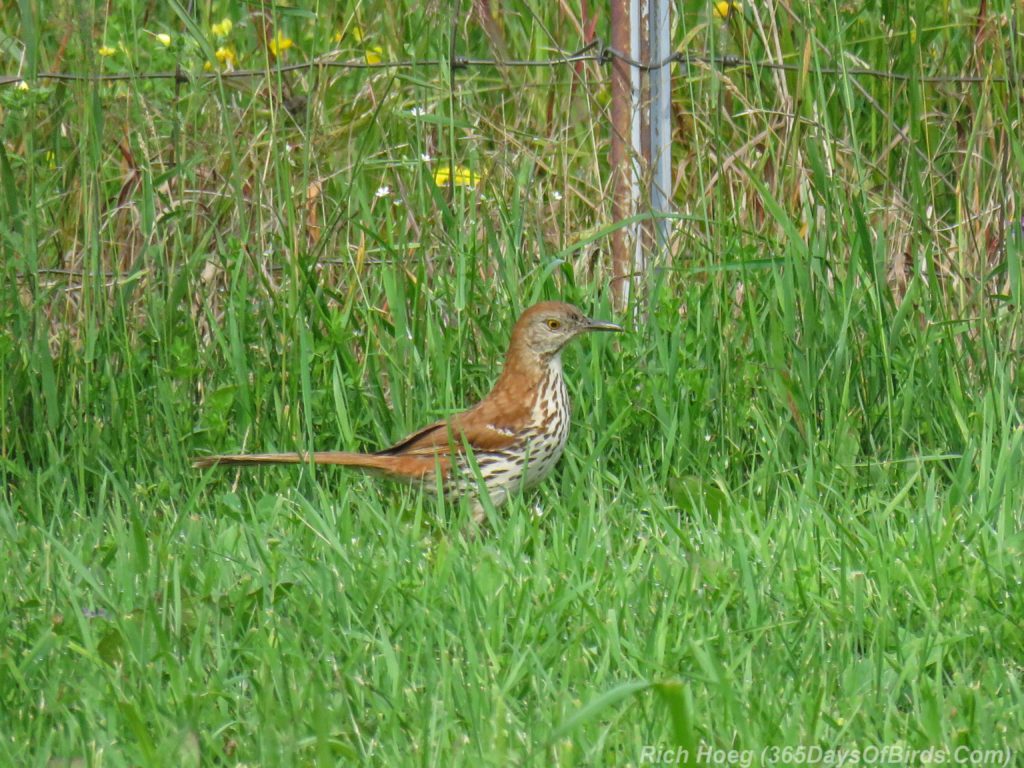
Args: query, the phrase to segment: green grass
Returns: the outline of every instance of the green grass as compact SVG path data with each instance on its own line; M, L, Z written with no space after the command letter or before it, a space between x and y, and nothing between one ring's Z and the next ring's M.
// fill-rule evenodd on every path
M1024 430L1021 415L1023 117L1018 88L999 81L1021 73L1020 4L931 4L777 7L774 17L756 3L723 24L703 5L683 2L673 39L687 49L808 63L804 73L694 66L675 73L676 216L669 251L641 283L642 302L617 312L607 289L610 212L606 67L500 69L302 72L243 81L51 82L34 72L201 71L216 46L234 45L240 68L268 65L255 18L234 3L201 3L193 17L175 4L117 3L114 11L29 0L0 9L0 71L22 73L30 89L0 87L0 604L0 753L10 765L642 765L646 747L700 751L799 747L1012 750L1011 765L1024 749ZM575 414L568 450L551 481L504 507L488 536L463 536L470 510L354 474L306 468L194 472L189 457L209 451L376 448L481 396L495 378L515 315L539 298L563 298L630 327L628 335L581 341L565 354ZM381 46L383 59L447 57L452 29L443 15L414 3L363 3L354 17L315 4L266 10L271 27L295 40L286 63L337 47L349 58ZM526 58L579 47L588 21L569 6L511 1L455 26L462 55ZM817 73L824 66L870 67L910 75L990 75L981 84L933 83ZM477 187L438 188L433 174L451 163L481 175ZM226 15L236 24L226 41L208 31Z

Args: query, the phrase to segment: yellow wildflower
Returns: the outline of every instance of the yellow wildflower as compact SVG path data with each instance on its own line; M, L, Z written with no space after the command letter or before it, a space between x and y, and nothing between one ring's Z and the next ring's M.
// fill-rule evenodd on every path
M102 57L110 57L116 54L116 49L105 45L103 45L98 49L97 53Z
M356 44L362 42L364 36L361 27L357 25L352 27L351 34L353 39Z
M218 23L211 24L211 30L214 35L219 38L227 37L230 33L233 27L233 23L230 18L225 18Z
M365 53L365 59L367 64L377 64L381 63L383 50L381 46L374 46L367 49Z
M15 88L20 91L26 91L30 90L30 86L27 82L23 80L19 80L16 85Z
M229 68L233 68L237 63L237 56L233 46L221 46L215 51L215 55L218 61L223 65Z
M277 56L294 45L293 40L277 32L272 40L267 44L272 55Z
M434 174L434 181L437 186L445 186L450 183L456 186L463 186L474 187L480 180L480 176L468 168L461 166L450 167L446 165L438 168Z
M712 8L712 14L715 18L724 20L729 18L732 14L742 12L742 7L740 3L733 0L719 0L718 2L714 2Z
M164 47L168 47L171 45L172 39L170 35L166 33L159 33L154 35L159 43L161 43Z

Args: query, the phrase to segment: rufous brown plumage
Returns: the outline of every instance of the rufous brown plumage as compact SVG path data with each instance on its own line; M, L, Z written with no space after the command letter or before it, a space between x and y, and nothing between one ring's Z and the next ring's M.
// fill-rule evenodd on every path
M374 453L325 451L309 454L291 453L217 455L196 459L194 467L309 463L350 467L377 473L398 480L422 483L429 492L437 487L436 472L442 472L442 488L448 497L472 496L477 519L481 516L480 486L467 453L468 446L487 495L495 506L502 504L515 490L532 488L548 475L563 452L570 425L570 406L562 370L561 353L568 341L589 331L622 331L617 324L586 318L575 306L559 302L542 302L527 309L515 324L502 372L488 395L469 409L419 429L385 450Z

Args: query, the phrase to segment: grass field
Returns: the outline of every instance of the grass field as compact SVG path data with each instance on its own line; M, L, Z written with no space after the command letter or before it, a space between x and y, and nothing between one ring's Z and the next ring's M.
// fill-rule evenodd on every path
M636 306L615 310L609 291L608 65L320 70L221 80L216 71L270 68L337 50L341 60L447 59L452 49L472 57L547 58L608 34L607 8L514 0L443 5L369 0L342 11L329 4L88 2L0 4L0 72L22 77L0 93L0 765L646 765L812 765L843 749L845 764L1019 765L1024 747L1024 431L1021 416L1023 140L1021 3L679 4L672 39L682 50L794 63L796 70L695 65L674 69L675 201L671 246L640 283ZM191 470L190 456L238 450L373 449L479 398L494 379L516 314L539 298L560 298L629 328L628 335L585 339L565 353L575 420L565 457L539 491L505 505L489 536L463 536L469 510L347 472L293 466L246 473ZM172 73L178 65L190 78L54 81L37 73ZM844 67L892 72L896 76L842 75Z

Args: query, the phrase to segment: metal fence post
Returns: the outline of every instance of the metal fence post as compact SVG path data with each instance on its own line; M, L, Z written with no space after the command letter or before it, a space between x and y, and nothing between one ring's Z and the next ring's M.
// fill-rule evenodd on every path
M646 209L655 217L643 226L620 227L612 234L612 287L615 303L620 309L630 303L644 282L649 264L661 255L668 241L669 229L665 214L671 210L671 69L670 0L611 0L611 46L618 55L612 59L612 117L611 162L613 195L612 217L618 223ZM642 196L642 183L649 191Z
M672 188L672 157L671 148L672 136L671 113L671 57L670 0L647 0L649 7L648 21L650 61L661 66L649 71L650 97L649 101L650 145L649 165L650 171L650 201L652 213L656 216L654 220L654 257L661 256L668 243L669 221L662 215L671 212Z
M632 69L629 63L619 56L611 58L611 136L610 159L612 179L612 218L618 223L631 216L636 207L633 191L633 172L629 149L632 144L632 114L633 110ZM630 247L630 233L623 227L614 230L611 236L612 258L612 276L611 285L614 303L620 308L628 304L633 262ZM611 47L617 52L629 54L631 50L631 0L611 0Z

